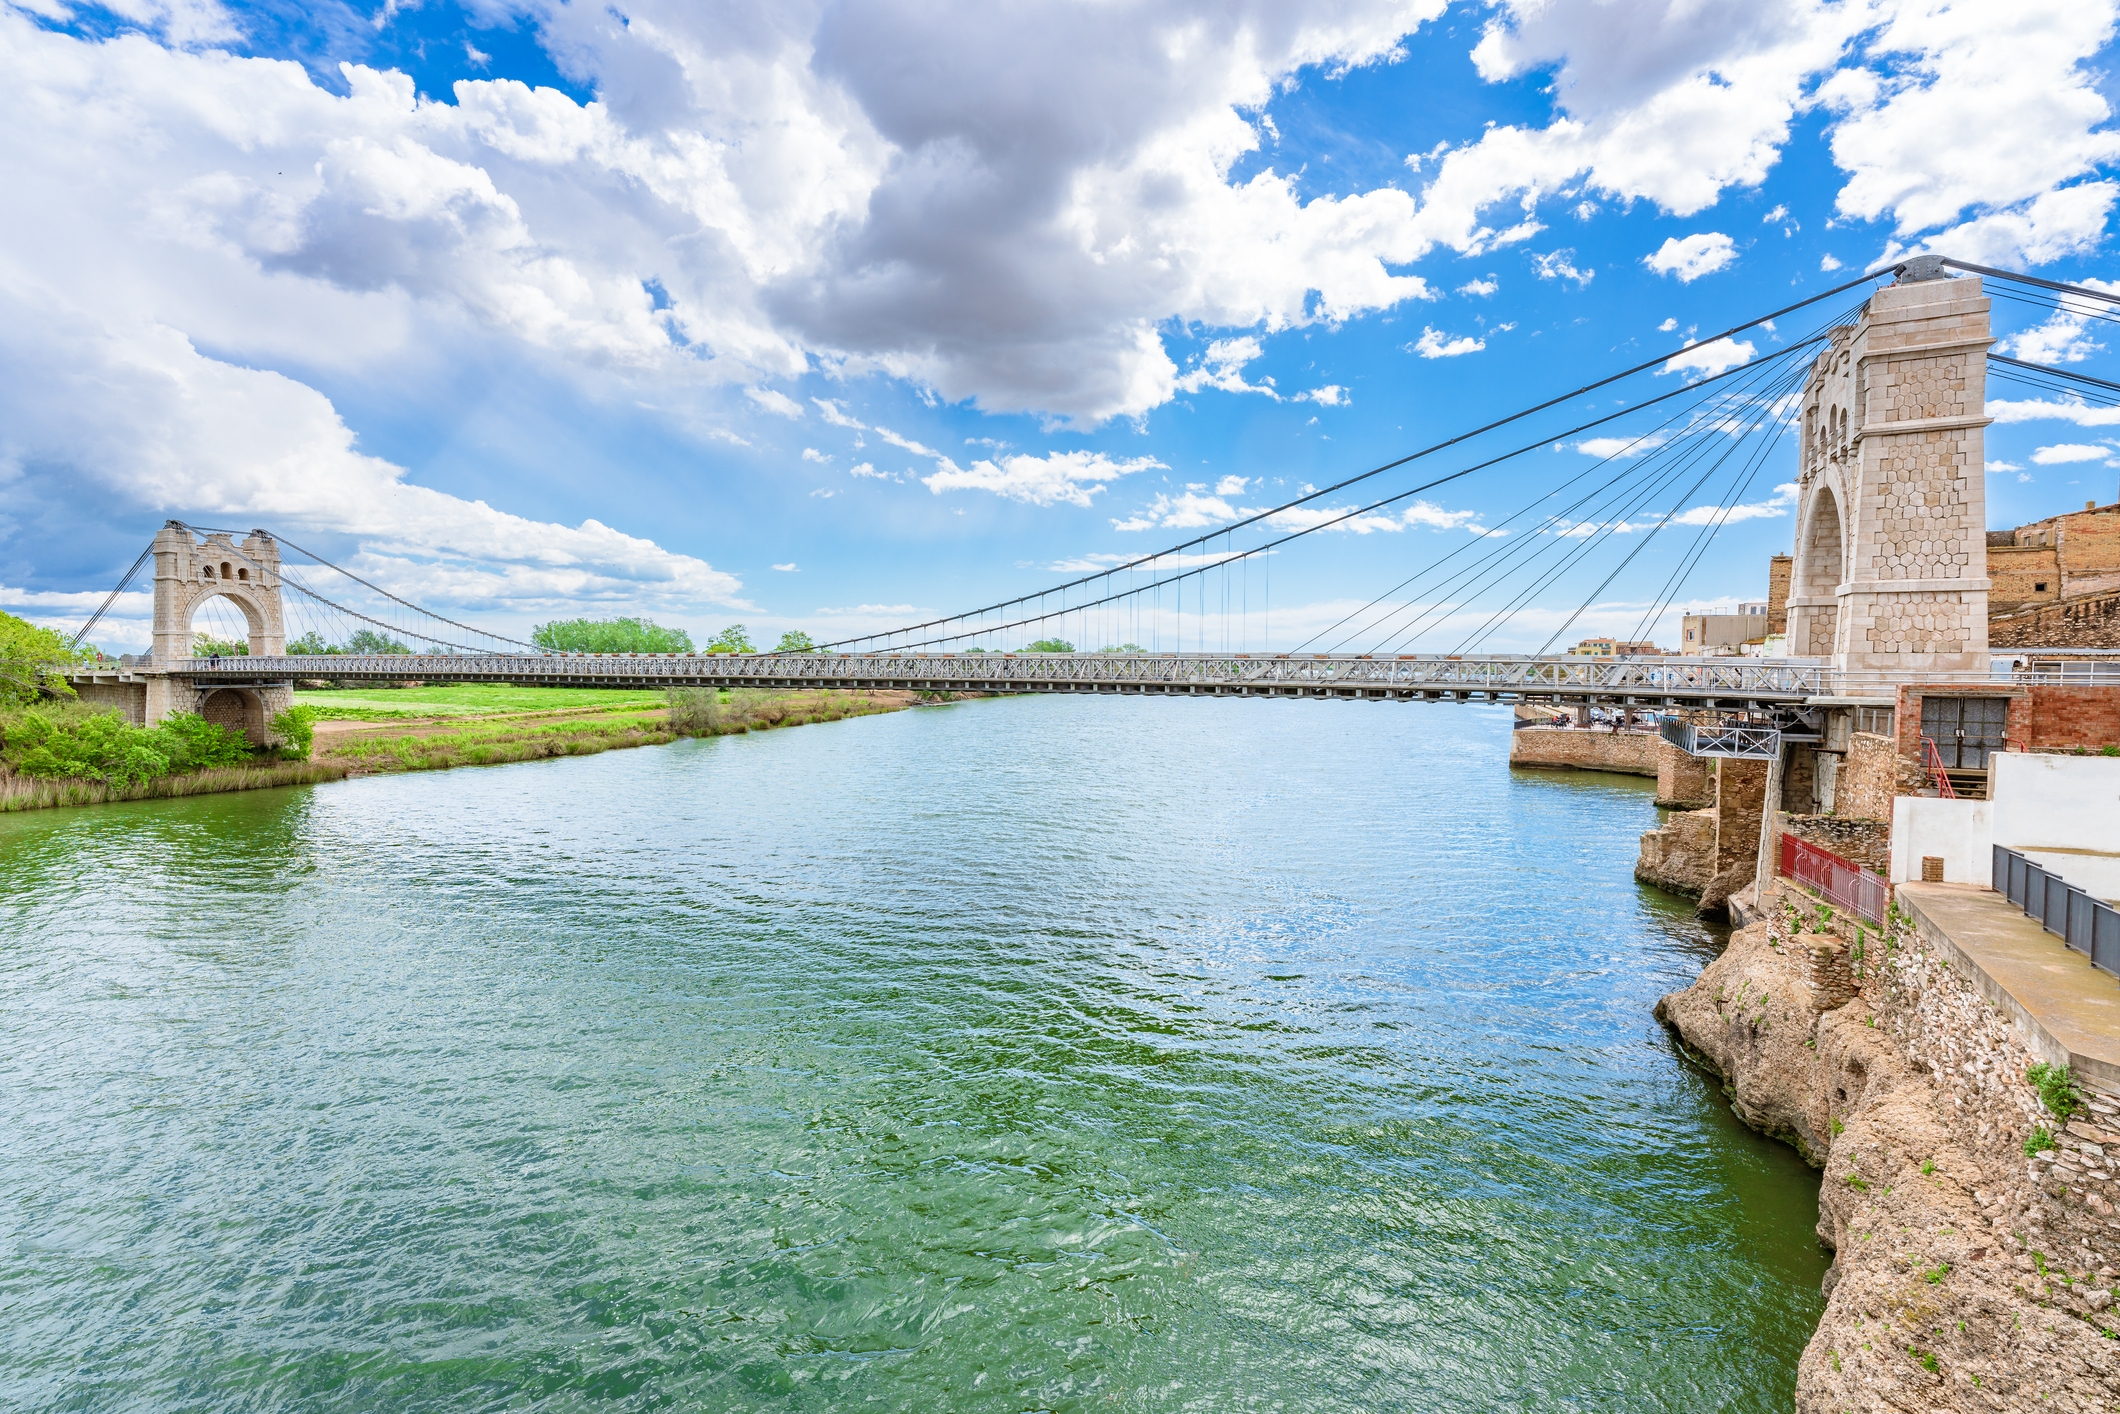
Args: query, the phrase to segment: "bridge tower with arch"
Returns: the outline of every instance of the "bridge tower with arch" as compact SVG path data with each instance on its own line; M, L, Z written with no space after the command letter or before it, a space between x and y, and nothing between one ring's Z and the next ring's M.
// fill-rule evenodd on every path
M1788 651L1793 655L1829 659L1835 667L1879 688L1925 674L1988 673L1984 410L1990 303L1978 278L1949 278L1935 257L1908 261L1897 282L1874 293L1853 324L1837 329L1811 371L1802 399L1798 511L1788 618Z
M208 534L202 544L187 525L171 520L153 541L154 568L152 674L148 677L144 717L149 726L172 713L189 711L244 732L261 745L271 741L271 717L292 705L292 682L260 682L220 686L198 683L181 671L195 662L193 619L201 605L214 598L226 599L244 615L250 656L280 657L287 651L279 547L267 531L253 530L238 543L227 533Z

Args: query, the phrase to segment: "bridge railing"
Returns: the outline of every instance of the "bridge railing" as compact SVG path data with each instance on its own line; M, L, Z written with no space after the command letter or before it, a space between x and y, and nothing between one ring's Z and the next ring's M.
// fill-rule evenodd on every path
M1533 699L1548 696L1619 701L1792 702L1823 695L1889 702L1898 685L1915 682L1928 686L1990 680L1980 673L1862 674L1839 671L1818 660L1729 657L1602 658L1528 655L1429 656L1078 653L1074 654L877 652L869 654L629 655L455 654L250 656L135 663L120 671L169 673L222 682L296 678L516 682L547 684L663 686L953 686L960 690L1148 690L1469 693Z
M1739 658L1615 659L1492 655L1474 657L1313 655L936 653L869 654L641 655L420 654L400 655L240 656L153 666L202 680L276 678L480 680L591 684L618 681L647 685L849 685L887 682L957 684L968 690L1036 689L1059 685L1214 689L1351 688L1540 696L1559 693L1654 698L1663 696L1797 699L1833 691L1833 673L1822 664Z

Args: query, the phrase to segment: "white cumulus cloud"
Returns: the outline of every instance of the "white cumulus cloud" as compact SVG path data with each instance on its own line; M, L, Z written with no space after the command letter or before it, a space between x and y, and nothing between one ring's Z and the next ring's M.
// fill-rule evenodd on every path
M1657 251L1645 257L1643 264L1656 273L1677 278L1684 284L1725 268L1736 260L1736 250L1732 237L1718 232L1701 232L1681 238L1668 238Z
M1436 359L1460 356L1483 351L1486 346L1484 340L1470 335L1453 337L1427 326L1412 348L1424 359Z
M757 387L745 388L745 395L752 402L766 411L790 419L800 419L805 415L804 410L795 400L773 389Z
M2083 444L2063 443L2036 448L2030 459L2037 465L2058 465L2106 459L2114 455L2114 449L2103 446Z
M1695 342L1667 361L1661 371L1665 373L1691 372L1712 376L1747 363L1756 355L1756 347L1749 341L1738 341L1726 337L1703 344Z
M1164 464L1149 456L1115 460L1098 452L1054 452L1041 457L1019 454L977 461L967 468L940 457L941 469L920 479L933 492L966 489L980 490L1041 507L1061 503L1089 507L1093 496L1119 478L1149 469L1164 469Z

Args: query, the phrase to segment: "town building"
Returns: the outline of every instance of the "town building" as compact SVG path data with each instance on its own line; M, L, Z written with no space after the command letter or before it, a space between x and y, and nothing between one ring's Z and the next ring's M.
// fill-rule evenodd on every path
M1570 656L1623 657L1661 656L1663 651L1654 642L1620 640L1610 637L1591 637L1583 640L1567 651Z
M1681 619L1680 655L1737 655L1745 644L1763 642L1769 631L1769 604L1765 602L1746 602L1738 605L1736 611L1686 615Z

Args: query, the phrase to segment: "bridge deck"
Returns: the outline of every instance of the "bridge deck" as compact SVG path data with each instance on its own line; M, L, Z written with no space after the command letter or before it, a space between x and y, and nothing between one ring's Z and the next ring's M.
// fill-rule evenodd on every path
M118 674L181 676L204 685L240 685L306 679L495 683L622 688L720 687L878 689L1006 693L1047 692L1315 697L1391 700L1532 700L1735 706L1791 704L1835 691L1834 672L1817 662L1734 658L1441 657L1293 656L1189 654L810 654L738 655L340 655L195 659L127 665ZM82 669L76 677L110 679L111 673Z

